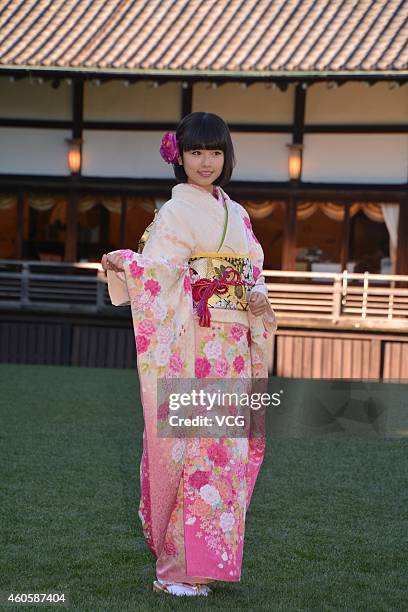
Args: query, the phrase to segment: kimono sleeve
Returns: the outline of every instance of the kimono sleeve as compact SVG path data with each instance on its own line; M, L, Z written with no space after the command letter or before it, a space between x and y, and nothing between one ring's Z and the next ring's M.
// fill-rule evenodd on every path
M116 272L112 270L108 269L107 272L108 289L109 295L112 305L117 306L126 306L130 305L130 300L128 292L126 280L124 272Z
M182 202L174 200L169 200L160 209L151 228L143 250L143 256L152 261L159 261L179 265L186 264L195 246L192 213L191 209ZM107 274L109 295L113 306L125 306L130 305L130 301L125 273L108 270Z
M164 258L168 262L174 264L186 264L194 249L195 245L193 226L192 212L190 208L183 203L175 200L169 200L160 209L155 220L143 249L143 255L153 260L159 258Z

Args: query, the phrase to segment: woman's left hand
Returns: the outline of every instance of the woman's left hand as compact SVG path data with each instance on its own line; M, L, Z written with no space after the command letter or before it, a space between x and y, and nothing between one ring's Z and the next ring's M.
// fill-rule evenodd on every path
M249 308L252 314L256 316L261 316L266 312L267 308L267 297L262 293L258 291L253 291L255 292L251 292L249 303Z

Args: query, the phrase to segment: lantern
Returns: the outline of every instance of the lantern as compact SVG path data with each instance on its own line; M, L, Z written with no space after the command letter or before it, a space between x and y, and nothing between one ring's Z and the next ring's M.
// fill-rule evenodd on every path
M69 171L73 174L78 174L81 169L81 149L82 139L67 139L68 147L67 160Z
M288 144L289 152L289 175L291 180L299 180L301 176L302 168L302 155L303 145L301 144L295 143L293 144Z

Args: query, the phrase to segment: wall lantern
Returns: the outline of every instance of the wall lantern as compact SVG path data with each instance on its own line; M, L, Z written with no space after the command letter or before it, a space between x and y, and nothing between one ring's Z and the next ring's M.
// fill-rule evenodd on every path
M67 160L68 164L69 171L73 174L79 174L81 167L81 151L82 139L75 138L73 139L66 139L68 146Z
M299 180L301 176L302 168L302 152L304 147L303 144L287 144L289 151L289 175L291 180Z

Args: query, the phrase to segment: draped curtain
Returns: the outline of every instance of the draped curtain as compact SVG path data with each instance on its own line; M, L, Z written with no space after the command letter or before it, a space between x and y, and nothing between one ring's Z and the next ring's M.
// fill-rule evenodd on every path
M396 267L396 258L398 227L399 209L398 204L355 202L349 206L349 213L350 217L355 216L360 210L371 220L378 223L385 223L389 234L390 246L390 254L392 273L395 273ZM297 204L296 211L296 216L298 220L304 220L309 218L319 210L332 220L339 222L343 221L345 208L343 204L338 204L330 202L302 202ZM285 202L279 201L262 202L257 203L244 200L243 204L251 217L254 219L263 219L270 215L280 206L284 210Z
M103 197L90 195L80 197L78 201L78 212L87 212L99 204L103 205L111 213L121 214L122 199L116 196L112 197ZM46 195L28 194L27 199L28 205L32 208L38 211L47 211L51 209L65 198L60 195ZM154 198L142 197L127 197L128 208L140 207L144 210L153 214L157 206L164 202L164 200L155 200ZM16 194L0 194L0 209L5 209L10 208L16 205L17 199Z
M344 205L330 202L302 202L297 204L297 219L304 220L312 216L318 209L331 219L339 222L344 219ZM399 209L399 205L395 205L376 203L357 202L349 205L349 213L351 218L361 210L372 221L381 223L385 222L388 226L384 213L386 209L393 210L389 217L392 218L391 224L395 227L395 217ZM255 219L261 219L265 218L274 212L279 207L284 210L285 202L281 201L270 201L257 203L249 201L242 202L251 217Z

